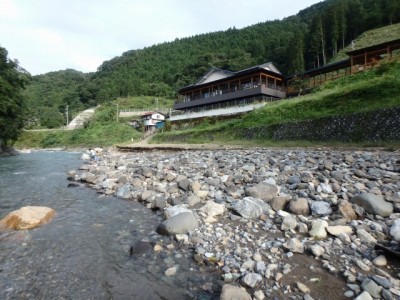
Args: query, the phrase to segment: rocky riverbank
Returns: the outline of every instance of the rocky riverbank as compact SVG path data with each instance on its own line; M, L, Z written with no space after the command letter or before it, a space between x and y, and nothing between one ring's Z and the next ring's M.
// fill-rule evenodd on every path
M222 291L220 299L232 299L232 295L245 299L352 299L400 299L400 265L398 261L400 254L400 151L391 152L375 151L338 151L326 149L308 150L299 149L269 150L264 149L129 153L107 152L98 149L98 160L89 160L78 170L68 172L69 179L85 183L102 193L124 199L142 202L149 208L164 216L165 220L154 230L161 236L167 235L174 238L181 248L192 252L193 259L199 264L204 264L220 274ZM167 248L161 237L154 247L156 252ZM179 271L174 266L165 271L169 277Z

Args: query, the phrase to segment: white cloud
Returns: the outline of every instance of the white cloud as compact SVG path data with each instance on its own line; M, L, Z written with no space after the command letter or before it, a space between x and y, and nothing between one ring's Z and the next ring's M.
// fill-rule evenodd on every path
M167 41L203 33L225 30L231 27L241 28L261 22L277 19L292 15L318 1L312 0L293 1L289 0L272 1L268 0L238 0L234 1L218 0L189 1L185 0L154 0L150 1L126 0L107 1L103 0L34 0L0 0L0 45L8 50L11 58L17 58L22 66L33 74L37 74L69 68L73 68L84 72L95 71L104 60L108 60L129 50L138 49Z

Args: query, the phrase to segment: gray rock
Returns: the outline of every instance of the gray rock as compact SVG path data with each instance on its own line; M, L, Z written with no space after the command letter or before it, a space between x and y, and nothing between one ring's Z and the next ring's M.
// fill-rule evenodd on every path
M317 244L313 245L312 245L308 247L308 248L313 255L317 257L319 257L325 253L325 251L323 247Z
M281 226L281 230L285 231L288 230L294 230L298 224L296 219L293 215L289 215L284 218Z
M256 264L255 268L256 272L260 274L264 274L266 270L266 265L264 261L257 261Z
M371 243L376 244L377 242L377 240L370 234L365 230L360 228L361 229L357 229L357 235L360 239L363 242L367 243Z
M251 288L254 288L258 283L262 282L262 277L260 274L254 273L248 273L242 278L241 282L245 285Z
M153 172L152 169L144 167L143 169L142 167L142 175L147 178L149 178L153 176Z
M189 206L193 206L200 202L201 201L199 197L192 195L187 198L187 203Z
M306 198L297 198L299 199L294 199L290 200L288 208L290 212L291 212L298 215L308 215L309 213L309 206L308 202Z
M387 260L385 256L383 255L381 255L377 257L371 262L377 266L386 266L387 264Z
M225 210L225 205L223 204L219 204L212 201L208 201L204 206L200 208L200 211L207 215L208 217L212 217L223 214Z
M331 177L338 181L342 181L344 178L344 176L342 172L340 171L332 171L331 173Z
M386 289L390 289L392 287L392 283L389 280L382 276L378 275L372 275L371 278L379 285Z
M327 234L326 229L328 226L328 225L327 221L320 219L316 220L315 219L312 223L312 228L309 232L309 235L315 239L323 239L327 238Z
M364 291L353 300L373 300L373 299L370 294L366 291Z
M246 195L256 198L261 199L265 201L269 201L276 197L278 193L278 187L275 185L268 183L262 182L252 187L247 188L246 191Z
M167 192L170 194L178 193L179 192L179 188L177 184L172 184L172 185L168 187Z
M286 249L292 252L299 253L304 253L304 246L301 242L301 241L296 238L292 238L282 245L286 248Z
M190 186L190 181L186 178L183 179L179 181L178 180L178 184L179 188L180 188L185 191L188 191Z
M97 180L97 176L91 173L87 173L85 179L86 182L91 184L95 184Z
M395 241L400 242L400 219L397 219L393 224L390 229L390 234Z
M164 215L166 219L172 218L173 217L183 212L188 212L192 213L193 212L185 207L181 206L171 206L173 207L169 207L164 211Z
M153 247L155 246L151 243L146 241L136 241L130 248L129 254L131 255L129 256L139 256L144 254L153 252Z
M167 202L164 196L159 196L154 199L152 203L152 208L156 210L161 210L165 208L167 204Z
M194 213L188 212L184 212L174 216L160 224L157 229L157 233L164 235L179 234L183 234L198 228L198 223L196 219L193 214Z
M367 292L374 298L380 298L380 294L382 290L382 287L381 287L372 280L369 278L365 278L367 279L364 279L361 285L362 289Z
M287 180L286 182L289 184L296 184L301 182L301 180L299 176L295 175L294 176L290 176Z
M373 194L371 193L362 193L362 194L355 196L350 199L351 202L360 206L365 209L365 211L371 214L378 215L383 216L381 217L386 217L390 216L393 212L393 205L389 202L385 201L382 196Z
M146 202L151 202L155 197L155 193L152 191L147 190L143 192L142 193L140 197L140 200Z
M129 199L131 196L131 192L130 188L131 188L129 184L118 188L117 193L117 197L125 199Z
M220 295L220 300L252 300L252 298L247 292L245 289L240 287L228 284L224 284L222 288L221 297Z
M385 300L395 300L395 299L392 294L390 290L383 289L382 292L382 298ZM398 300L398 297L397 298Z
M290 200L290 198L286 197L276 197L270 201L269 204L271 205L272 209L276 211L283 210L284 210L285 207Z
M237 201L232 204L232 208L236 213L245 218L251 219L256 218L258 218L263 212L267 212L269 210L269 206L263 201L259 199L251 197L246 197L242 199Z
M324 201L313 201L311 205L311 211L313 215L318 215L323 216L332 214L332 210L330 204Z
M331 185L329 184L322 183L320 184L321 192L324 193L328 194L333 193L333 190Z
M306 183L307 183L311 182L314 178L312 174L310 172L306 171L307 172L302 172L300 175L301 182Z

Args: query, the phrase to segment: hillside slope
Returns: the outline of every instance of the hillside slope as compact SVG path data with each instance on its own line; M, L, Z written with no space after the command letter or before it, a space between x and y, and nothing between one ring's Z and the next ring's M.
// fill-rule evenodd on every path
M297 15L280 20L264 22L241 29L231 28L224 31L197 35L126 52L120 56L104 62L94 74L85 74L71 70L54 72L34 77L25 94L29 107L30 124L48 127L58 127L65 122L65 111L67 104L72 113L97 104L111 101L120 97L143 96L174 98L178 89L195 81L211 67L216 67L235 71L266 62L271 61L285 74L291 74L322 65L365 30L381 27L393 23L400 22L400 2L396 0L326 0L300 11Z

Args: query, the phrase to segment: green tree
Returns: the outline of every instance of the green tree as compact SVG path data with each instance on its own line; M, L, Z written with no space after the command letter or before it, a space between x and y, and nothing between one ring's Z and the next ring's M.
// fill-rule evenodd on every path
M294 74L299 73L304 71L304 37L301 31L299 30L294 33L294 34L288 47L287 52L287 56L289 64L288 66L288 70L289 74Z
M29 79L30 75L24 70L18 66L18 62L7 58L8 53L6 49L0 46L0 139L6 144L16 140L24 124L24 101L21 92L24 88L25 84Z

